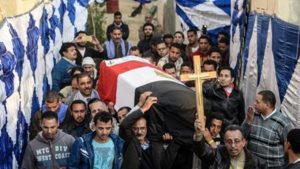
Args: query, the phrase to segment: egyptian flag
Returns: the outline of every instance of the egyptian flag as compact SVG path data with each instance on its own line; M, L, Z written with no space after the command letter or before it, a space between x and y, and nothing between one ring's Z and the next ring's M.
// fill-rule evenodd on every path
M193 124L195 119L196 106L195 101L195 92L176 79L160 70L159 68L150 64L145 60L141 58L133 56L129 56L113 60L103 61L100 66L98 88L101 99L107 103L111 101L111 102L115 103L115 108L118 109L121 107L126 106L133 108L138 102L140 94L146 91L151 91L153 96L158 97L158 103L152 106L152 107L149 111L145 113L149 127L148 134L150 140L160 140L162 135L167 132L168 132L175 137L182 138L182 141L191 141L194 130Z

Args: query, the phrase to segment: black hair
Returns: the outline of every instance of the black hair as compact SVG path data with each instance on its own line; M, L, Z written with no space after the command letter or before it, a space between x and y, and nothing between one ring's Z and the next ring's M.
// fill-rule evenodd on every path
M96 125L98 120L106 123L109 121L113 122L112 121L113 115L112 117L111 113L107 112L100 112L102 113L97 113L94 118L93 120L95 125Z
M184 40L185 38L185 37L183 33L184 32L178 31L177 30L174 34L175 37L175 34L180 34Z
M218 33L218 36L221 35L225 36L228 40L229 36L230 35L226 32L222 31Z
M229 45L229 39L227 38L222 37L219 41L218 43L226 43L224 44Z
M206 35L202 35L199 37L199 41L202 39L206 39L209 44L210 42L210 38Z
M291 146L292 150L295 154L300 154L300 138L299 140L300 133L300 129L295 128L295 129L290 130L287 136L287 142L289 142Z
M54 91L50 91L46 94L45 98L45 102L51 103L58 102L61 98L58 92Z
M164 64L162 68L163 68L164 71L167 69L175 68L176 71L176 67L174 63L167 63L165 64Z
M122 29L120 27L116 26L115 26L113 27L111 32L113 32L115 30L120 30L122 34Z
M143 32L146 26L151 26L154 32L155 29L153 24L151 23L145 23L143 26Z
M76 67L71 68L70 73L71 76L74 76L74 74L76 71L80 71L82 74L84 71L83 67L79 66L74 66Z
M203 65L213 65L215 70L217 69L217 62L213 60L209 59L205 61L204 60Z
M235 125L230 125L226 127L224 133L226 134L227 131L240 131L243 138L245 137L245 135L242 127L238 125L233 124Z
M73 105L78 104L83 104L85 108L86 111L87 107L86 103L82 100L76 100L72 101L72 102L69 107L69 108L72 112L73 109Z
M82 72L84 73L78 74L77 79L78 84L79 83L79 79L86 77L88 77L92 80L93 80L91 76L86 72Z
M74 43L70 42L65 42L67 43L63 43L60 50L59 51L60 55L63 56L63 52L68 52L68 49L71 47L75 47L76 49L76 45Z
M187 62L183 62L181 65L181 68L185 66L189 67L189 69L190 67L192 71L193 68L192 63L189 61L185 61Z
M41 120L48 119L46 120L55 119L57 121L58 121L58 117L57 113L56 113L52 111L44 111L46 112L42 113Z
M125 109L126 109L126 111L130 112L131 110L131 108L126 106L119 108L117 112L121 111Z
M211 48L209 52L209 55L211 55L211 53L216 52L220 54L221 54L221 53L220 49L214 46L212 47Z
M155 46L156 46L163 43L166 44L162 39L157 39L157 41L155 41Z
M75 37L80 36L78 35L82 33L86 35L87 35L87 32L85 31L78 31L75 35Z
M271 104L272 108L274 108L276 104L276 98L273 92L269 90L263 90L258 93L258 94L262 96L262 100L264 103L268 103Z
M181 49L182 49L180 44L178 43L172 43L170 47L171 49L173 47L179 49L181 53Z
M163 35L163 40L167 39L168 38L172 38L173 39L174 38L172 34L168 33Z
M209 117L210 117L210 124L212 120L215 119L219 120L223 122L224 122L224 118L222 114L218 113L211 113Z
M122 16L122 13L120 11L116 11L114 14L114 18L116 16Z
M227 66L223 66L219 68L217 72L218 76L219 76L222 70L229 70L230 72L231 78L234 78L234 71L231 67Z
M97 102L101 102L99 98L93 98L89 100L87 104L87 108L89 113L91 112L89 106L90 108L90 105Z
M132 46L130 49L130 51L135 51L140 49L136 46Z
M192 29L194 28L190 29L187 31L187 33L192 32L196 35L197 35L197 29Z

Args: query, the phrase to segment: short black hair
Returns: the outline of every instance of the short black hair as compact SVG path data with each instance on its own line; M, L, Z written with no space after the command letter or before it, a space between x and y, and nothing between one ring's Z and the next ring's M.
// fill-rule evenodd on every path
M113 32L115 30L120 30L122 34L122 29L120 27L116 26L115 26L113 27L111 32Z
M227 131L238 131L236 130L240 131L243 138L245 137L245 135L242 127L238 125L232 124L234 125L230 125L226 127L224 133L226 134Z
M183 62L181 65L181 68L185 66L189 67L189 69L190 67L192 71L193 69L193 67L191 62L189 61L185 61L187 62Z
M75 35L75 37L80 36L78 35L82 33L86 35L87 35L87 32L85 31L78 31Z
M269 90L263 90L258 93L258 94L262 96L262 100L264 103L268 103L271 104L272 108L274 108L276 104L276 98L273 92Z
M172 34L168 33L163 35L163 40L167 39L168 38L172 38L173 39L174 38Z
M72 101L72 102L69 107L69 108L72 112L73 109L73 105L78 104L83 104L85 108L86 111L87 107L86 103L82 100L76 100Z
M206 39L209 44L210 42L210 38L206 35L202 35L199 37L199 41L202 39Z
M297 154L300 154L300 138L299 140L300 133L300 129L295 128L295 129L290 130L287 136L287 142L289 142L291 146L293 152Z
M84 71L83 67L79 66L74 66L76 67L71 68L70 73L71 76L74 76L74 74L76 71L80 71L82 74Z
M56 113L52 111L46 111L43 113L42 114L41 120L48 119L46 120L56 119L54 120L58 121L58 117L57 113Z
M174 63L167 63L165 64L164 64L162 68L163 68L164 71L167 69L175 68L176 71L176 67Z
M203 62L203 66L206 65L213 65L215 70L217 70L217 62L213 60L209 59Z
M111 113L107 112L100 112L102 113L97 113L94 118L93 120L95 125L96 125L98 120L106 123L109 121L113 122L112 121L113 115L112 117Z
M196 35L197 35L197 29L191 28L193 29L189 29L187 32L187 33L192 32Z
M90 108L90 105L97 102L101 102L99 98L93 98L89 100L87 104L88 113L89 112L91 112L89 106Z
M220 49L214 46L210 48L212 49L209 50L209 55L210 55L214 52L216 52L220 54L221 56L221 52Z
M185 37L182 31L176 31L174 34L175 37L175 34L180 34L184 40L185 38Z
M178 43L172 43L170 47L171 49L173 47L179 49L181 53L181 49L182 49L180 44Z
M58 92L54 91L50 91L48 92L47 93L45 98L45 102L51 103L58 102L61 98Z
M122 110L126 109L126 111L130 112L131 110L131 108L126 106L119 108L117 112L121 111Z
M226 43L224 44L229 45L229 39L227 38L222 37L219 41L218 43Z
M217 72L218 77L219 76L222 70L229 70L231 75L231 78L234 78L234 71L231 67L227 66L223 66L219 68Z
M114 14L114 18L116 16L122 16L122 13L120 11L116 11Z
M145 23L143 26L143 32L146 26L151 26L154 32L155 29L153 24L151 23Z
M218 31L218 36L221 35L225 36L228 40L229 36L229 34L227 32L223 31L219 32Z
M76 47L76 45L74 43L70 42L65 42L67 43L63 43L60 50L59 51L60 55L63 56L63 52L67 52L68 50L68 48L73 47L77 48Z
M132 46L130 49L130 51L135 51L140 49L136 46Z
M214 119L220 120L220 121L224 122L224 118L222 114L220 113L211 113L209 117L210 117L210 122Z
M166 44L162 39L157 39L159 40L155 41L155 46L156 46L163 43Z

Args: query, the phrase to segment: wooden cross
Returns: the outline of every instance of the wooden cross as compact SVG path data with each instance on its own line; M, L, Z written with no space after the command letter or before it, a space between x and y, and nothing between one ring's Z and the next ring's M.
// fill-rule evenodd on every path
M191 81L191 80L195 81L196 95L196 105L198 117L203 127L205 127L204 111L203 102L203 96L202 85L204 81L204 80L218 77L216 71L206 72L201 73L201 60L200 55L195 55L197 56L193 56L193 62L194 70L194 74L184 74L180 76L180 80L183 81Z

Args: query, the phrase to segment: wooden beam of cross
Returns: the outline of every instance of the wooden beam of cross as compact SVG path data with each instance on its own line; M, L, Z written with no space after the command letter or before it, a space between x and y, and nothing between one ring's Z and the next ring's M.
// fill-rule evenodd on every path
M196 95L196 105L198 117L203 127L205 127L204 111L203 100L203 96L202 85L204 81L205 80L218 77L216 71L206 72L201 73L201 60L200 55L195 55L197 56L193 56L194 74L184 74L180 76L180 80L183 81L195 81Z

